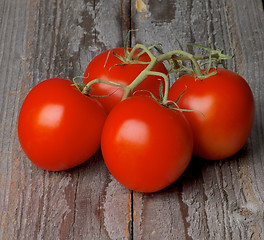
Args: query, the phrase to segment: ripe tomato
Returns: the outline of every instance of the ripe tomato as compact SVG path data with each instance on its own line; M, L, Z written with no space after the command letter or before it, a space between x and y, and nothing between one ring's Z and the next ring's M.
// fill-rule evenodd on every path
M246 142L250 134L254 119L254 102L253 95L248 84L242 77L235 73L225 69L217 68L217 74L202 80L197 80L192 76L188 75L184 75L177 80L170 89L169 96L170 100L176 100L186 87L186 90L178 102L179 107L183 109L189 109L201 112L184 112L191 125L194 137L194 154L202 158L214 160L227 158L239 151Z
M123 62L115 56L112 52L124 57L124 48L115 48L117 49L108 50L100 54L93 59L89 64L85 72L83 82L85 84L97 78L118 83L125 85L129 85L146 67L148 65L142 64L129 64L118 66L113 66ZM109 113L117 103L121 101L123 94L123 89L114 86L110 86L103 83L95 83L93 87L91 94L97 96L109 96L97 99L105 106ZM160 77L151 75L149 75L139 86L135 88L134 92L138 90L146 90L152 92L156 98L159 98ZM159 63L154 67L153 71L155 71L167 74L168 73L163 63ZM149 56L145 53L140 56L138 60L144 62L149 62L150 60ZM150 95L147 91L142 91L135 93L138 95ZM140 52L141 51L136 51L134 56Z
M101 146L102 151L105 162L110 172L121 184L130 189L140 192L154 192L163 189L172 183L183 173L190 161L192 155L193 143L192 133L189 124L181 112L167 108L161 105L152 98L145 96L135 96L127 99L118 104L109 114L104 126L102 135Z
M22 148L30 160L39 167L46 170L56 171L68 169L76 166L87 160L99 149L102 129L106 116L106 112L102 105L96 100L82 94L76 87L72 86L72 82L68 80L57 78L53 78L44 81L35 86L28 94L21 108L18 120L18 136Z

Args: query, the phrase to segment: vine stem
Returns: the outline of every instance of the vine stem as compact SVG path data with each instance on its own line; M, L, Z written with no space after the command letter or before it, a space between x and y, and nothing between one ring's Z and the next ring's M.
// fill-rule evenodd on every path
M161 99L161 103L165 105L168 103L169 79L167 75L163 73L152 71L155 66L160 62L172 59L178 61L183 61L188 60L192 62L193 68L194 73L197 79L203 79L213 74L213 73L209 74L203 73L197 61L199 60L210 59L214 58L217 59L221 58L222 56L227 57L224 55L220 55L216 51L210 54L210 56L195 56L189 53L182 50L176 50L165 53L163 53L157 57L153 55L149 48L142 44L136 44L131 51L126 53L126 64L143 64L140 62L135 60L134 58L137 50L141 49L142 51L138 54L146 53L149 57L151 61L147 63L147 67L135 78L133 82L128 85L127 86L119 83L98 79L93 80L86 85L82 91L83 94L88 94L91 86L96 83L102 83L122 88L124 92L122 100L126 99L133 91L147 76L151 75L160 76L164 81L164 95Z
M107 84L109 85L123 88L123 89L127 87L127 86L122 84L110 81L97 78L98 79L95 79L86 84L82 91L83 94L89 94L89 91L92 85L96 83L102 83Z
M162 104L166 104L168 100L169 82L168 76L164 74L152 71L156 64L163 61L171 59L179 60L183 57L180 56L184 56L189 60L191 60L194 66L195 74L199 79L203 78L203 74L197 61L195 57L191 54L181 50L176 50L166 53L162 54L157 57L155 57L152 53L147 47L142 44L136 44L129 54L128 56L128 60L132 60L133 57L136 51L136 50L141 49L145 52L147 53L150 58L150 62L148 65L137 77L130 85L128 85L130 91L123 95L123 99L127 98L129 95L135 88L137 86L149 75L153 75L160 76L164 79L165 87L164 94L162 102ZM180 55L179 59L176 55Z
M151 60L150 64L148 65L151 65L151 69L149 70L152 70L155 65L160 62L171 59L178 60L191 60L194 66L195 73L196 75L199 79L203 78L203 74L195 56L191 54L181 50L176 50L172 51L162 54L157 57L155 57L147 47L142 44L136 44L128 56L129 59L132 59L136 50L138 49L142 49L147 53ZM208 56L199 56L198 59L204 59L208 58ZM147 69L146 67L145 71Z

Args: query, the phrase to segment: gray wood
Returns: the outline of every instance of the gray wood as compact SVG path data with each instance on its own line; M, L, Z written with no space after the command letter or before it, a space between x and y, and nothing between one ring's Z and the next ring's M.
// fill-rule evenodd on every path
M238 239L264 239L264 156L263 105L264 21L263 6L261 0L192 0L184 1L162 0L96 0L92 1L82 0L33 1L27 0L0 0L0 191L0 239ZM44 171L31 164L20 147L17 136L17 119L21 105L28 91L39 82L49 77L61 77L71 79L77 76L82 76L89 61L95 56L106 49L123 45L124 38L128 29L140 29L132 34L132 43L162 43L164 52L178 48L177 39L183 43L194 42L225 50L229 54L235 54L234 59L228 63L228 68L237 72L248 81L253 91L256 102L256 119L251 136L246 145L239 153L228 159L215 162L193 158L191 164L181 178L169 187L157 193L147 194L131 192L119 184L109 173L103 161L100 151L87 162L73 169L61 172L52 172ZM184 45L186 50L196 53L200 51Z
M249 83L253 91L256 103L256 119L252 133L245 147L236 155L226 160L213 162L201 160L194 157L189 167L180 179L167 189L157 193L145 195L134 193L134 239L264 239L264 182L263 125L263 82L264 70L263 66L264 58L264 19L262 2L254 0L230 1L215 0L201 1L197 0L183 1L154 1L132 1L132 5L143 4L143 7L134 8L132 16L134 29L139 29L134 35L134 41L150 44L161 42L165 51L169 51L178 47L176 38L182 43L195 42L200 44L223 49L230 55L236 54L233 60L229 62L227 67L243 76ZM186 50L196 53L200 50L183 45Z
M0 239L129 239L130 235L129 227L130 215L130 192L118 184L109 174L102 159L100 152L86 163L74 169L57 173L43 171L32 165L22 151L17 138L17 120L20 107L28 91L39 82L47 78L60 77L71 79L76 76L82 76L89 61L96 55L109 48L120 46L123 41L123 36L128 30L123 23L126 17L126 1L56 1L0 0L0 70L1 74L0 83L0 107L1 121L0 144L1 153L0 170Z

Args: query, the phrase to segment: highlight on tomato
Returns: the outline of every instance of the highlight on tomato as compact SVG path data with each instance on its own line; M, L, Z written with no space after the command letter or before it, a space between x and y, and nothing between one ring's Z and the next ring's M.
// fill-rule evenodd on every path
M22 148L30 160L39 167L46 170L56 171L68 169L76 166L88 160L100 147L101 133L106 117L106 111L98 101L81 93L69 80L58 78L53 78L41 82L32 89L27 96L24 101L19 114L18 123L18 136Z
M181 95L177 105L183 109L190 109L195 111L189 112L183 112L190 123L192 129L194 140L194 154L202 158L210 160L215 160L227 158L238 152L245 144L250 134L253 125L255 108L253 94L247 82L239 75L231 71L221 68L217 68L216 74L201 80L197 79L193 76L189 75L184 75L175 81L169 92L169 99L175 101ZM212 73L215 69L211 69L209 73ZM185 89L185 93L181 94Z
M83 83L86 84L95 79L101 79L125 85L128 85L133 82L140 73L146 68L147 64L143 64L150 62L150 58L146 52L142 54L136 59L128 59L125 53L125 48L117 48L105 51L95 57L88 65L83 78ZM124 92L122 88L101 83L95 83L92 88L91 95L98 96L108 96L106 97L98 97L98 99L104 106L109 113L116 104L120 102L123 96ZM146 79L135 88L133 92L136 95L150 95L149 92L150 92L157 98L159 98L159 90L161 82L160 77L158 76L149 75ZM163 63L161 62L154 67L153 71L160 72L166 74L168 74L167 70ZM134 56L134 58L142 51L136 49ZM144 91L137 91L142 90Z
M118 181L127 188L140 192L153 192L158 191L168 186L178 179L187 167L191 159L193 147L193 139L190 126L184 115L180 111L171 109L163 106L151 97L143 96L135 96L126 99L121 102L110 112L104 125L101 142L101 147L104 160L110 172L114 177Z

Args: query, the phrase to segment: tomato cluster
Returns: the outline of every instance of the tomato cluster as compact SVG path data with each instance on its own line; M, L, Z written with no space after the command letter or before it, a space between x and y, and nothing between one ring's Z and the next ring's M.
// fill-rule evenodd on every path
M235 73L222 68L214 68L207 72L208 76L198 80L196 74L186 74L177 79L170 89L164 90L168 73L163 63L158 61L152 66L153 57L147 50L143 52L131 49L118 48L103 52L92 60L88 66L84 75L83 84L94 82L88 92L84 92L83 87L74 85L71 81L59 78L48 79L35 86L28 94L21 108L18 120L18 137L23 150L31 161L40 168L52 171L59 171L74 167L86 161L101 147L104 160L110 172L121 184L130 189L140 192L153 192L163 189L178 179L187 167L193 154L205 159L216 160L229 157L238 152L246 142L251 131L254 119L254 98L249 86L243 78ZM125 91L129 91L130 97L122 99ZM105 80L96 82L96 78ZM170 58L176 54L169 54Z

